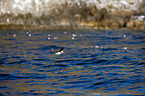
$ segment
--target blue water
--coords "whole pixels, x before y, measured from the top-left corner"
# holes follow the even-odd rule
[[[8,30],[0,30],[0,95],[39,95],[75,95],[80,96],[84,95],[88,96],[105,95],[145,95],[145,31],[121,30],[63,30]],[[63,46],[65,46],[64,50],[64,54],[59,55],[55,55],[52,49],[59,50]]]

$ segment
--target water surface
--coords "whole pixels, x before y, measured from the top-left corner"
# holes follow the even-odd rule
[[[119,30],[72,30],[68,31],[64,30],[12,30],[8,30],[0,30],[0,95],[61,95],[59,94],[68,95],[89,95],[93,96],[98,95],[145,95],[145,70],[145,31]],[[59,50],[63,46],[65,46],[64,53],[60,55],[54,55],[54,53],[51,49]]]

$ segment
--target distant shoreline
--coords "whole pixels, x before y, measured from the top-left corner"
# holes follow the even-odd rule
[[[61,26],[57,26],[43,25],[31,25],[33,26],[29,25],[12,25],[6,24],[8,25],[0,25],[0,29],[47,29],[52,30],[57,29],[57,30],[61,29],[59,30],[67,29],[65,30],[79,29],[96,29],[100,30],[98,29],[105,30],[111,30],[118,29],[127,30],[125,29],[130,30],[145,30],[145,25],[141,25],[139,28],[135,27],[131,26],[133,27],[128,26],[130,27],[126,27],[118,28],[120,27],[110,28],[107,26],[106,25],[98,27],[99,26],[89,26],[91,25],[87,26],[89,25],[79,26],[69,26],[71,25],[65,26],[67,25]]]

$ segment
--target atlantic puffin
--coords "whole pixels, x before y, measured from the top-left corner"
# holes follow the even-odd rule
[[[64,46],[58,51],[57,51],[52,48],[52,51],[57,52],[54,54],[59,55],[61,54],[65,52],[63,52]]]

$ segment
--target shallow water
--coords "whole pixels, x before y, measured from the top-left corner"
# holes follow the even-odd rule
[[[145,31],[119,30],[73,30],[69,31],[59,30],[32,30],[29,33],[28,30],[12,30],[0,30],[0,95],[61,95],[59,94],[68,95],[92,95],[90,96],[99,95],[145,95],[145,69]],[[64,50],[64,54],[56,55],[51,49],[59,50],[63,46],[65,46]]]

